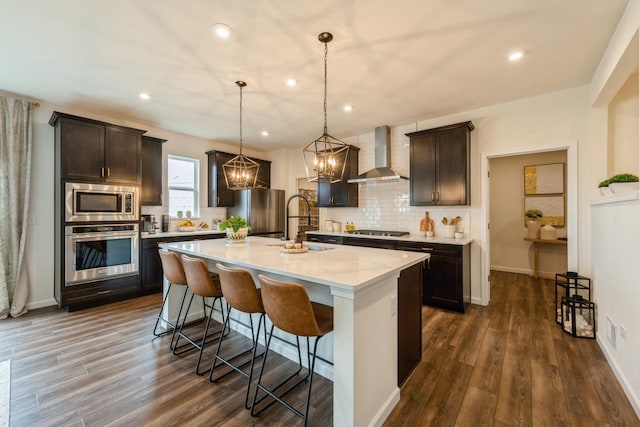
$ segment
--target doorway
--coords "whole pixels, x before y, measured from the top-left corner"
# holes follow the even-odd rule
[[[492,220],[492,210],[500,208],[492,205],[494,186],[491,185],[490,167],[493,160],[507,157],[533,155],[551,152],[562,152],[566,153],[565,224],[565,234],[567,238],[566,255],[566,262],[567,270],[577,271],[578,260],[577,187],[577,141],[571,141],[563,144],[551,144],[534,149],[527,149],[481,154],[481,174],[483,178],[481,182],[481,225],[480,239],[481,253],[481,305],[488,305],[490,301],[490,272],[493,264],[492,255],[492,231],[499,232],[493,228]],[[526,250],[527,244],[523,240],[524,220],[522,215],[516,220],[520,223],[521,231],[514,240],[522,241]],[[523,210],[524,206],[523,195],[513,194],[517,203]],[[520,184],[524,187],[524,183]]]

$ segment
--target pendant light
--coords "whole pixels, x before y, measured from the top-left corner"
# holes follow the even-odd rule
[[[246,82],[242,81],[236,81],[235,83],[240,89],[240,116],[239,120],[240,128],[240,149],[239,154],[227,162],[223,164],[223,171],[227,187],[232,190],[240,190],[255,187],[258,172],[259,168],[259,164],[249,157],[243,156],[242,151],[243,136],[242,135],[242,89],[246,86]]]
[[[346,164],[348,152],[348,145],[328,134],[327,129],[327,55],[328,49],[327,45],[333,38],[332,34],[327,32],[319,33],[318,40],[324,44],[324,131],[322,135],[303,149],[303,154],[307,176],[309,181],[326,181],[334,183],[342,180]]]

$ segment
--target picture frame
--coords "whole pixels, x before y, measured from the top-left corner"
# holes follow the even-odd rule
[[[566,203],[564,194],[557,196],[525,196],[524,207],[524,212],[532,209],[536,209],[542,212],[542,217],[537,218],[536,221],[543,225],[551,225],[561,227],[565,227],[565,207]],[[525,227],[528,220],[525,214],[524,219]]]
[[[554,163],[550,164],[532,165],[524,166],[524,192],[525,196],[533,195],[558,194],[564,194],[565,170],[565,163]]]

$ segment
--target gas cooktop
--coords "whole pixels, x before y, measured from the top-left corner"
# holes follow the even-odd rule
[[[363,229],[365,230],[351,230],[346,232],[350,234],[362,235],[379,236],[386,236],[397,237],[409,235],[411,233],[404,231],[398,231],[376,230],[369,230]]]

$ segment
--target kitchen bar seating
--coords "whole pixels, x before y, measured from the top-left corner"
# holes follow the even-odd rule
[[[224,325],[225,317],[222,302],[223,296],[218,275],[209,271],[206,264],[202,259],[189,257],[182,254],[182,262],[188,287],[193,293],[188,305],[182,322],[178,331],[174,349],[177,349],[180,338],[183,338],[195,348],[199,350],[198,359],[196,365],[196,374],[201,375],[205,374],[209,370],[200,371],[200,366],[203,352],[209,337],[215,336],[220,339],[224,331],[223,327],[210,335],[208,333],[213,312],[216,301],[219,302]],[[204,315],[206,319],[204,331],[200,343],[186,335],[183,331],[186,321],[194,296],[202,296]],[[206,298],[213,298],[210,305],[206,302]],[[210,308],[208,316],[207,314],[207,308]]]
[[[303,419],[305,427],[307,424],[317,346],[320,338],[333,331],[333,308],[325,305],[310,301],[305,288],[300,284],[276,280],[259,273],[261,290],[265,311],[272,324],[266,347],[262,366],[258,378],[257,387],[251,407],[251,415],[257,416],[277,401]],[[269,388],[262,383],[262,379],[273,332],[274,326],[285,332],[295,335],[299,346],[299,337],[307,337],[307,349],[308,371],[307,375],[281,393],[277,393],[278,389],[290,381],[293,377],[292,375],[274,387]],[[306,402],[302,412],[295,408],[283,399],[286,394],[304,381],[308,381]],[[269,397],[275,400],[256,412],[256,404]],[[315,337],[311,361],[309,359],[309,337]],[[266,393],[262,398],[258,399],[259,391]]]
[[[257,288],[251,275],[247,270],[227,267],[216,263],[216,268],[218,272],[223,295],[227,303],[227,315],[222,329],[228,328],[231,317],[231,309],[248,314],[252,338],[252,347],[234,356],[225,359],[219,354],[224,336],[220,338],[211,368],[209,379],[213,382],[232,372],[236,371],[247,378],[247,387],[245,397],[245,408],[250,410],[249,403],[250,389],[253,377],[255,358],[263,355],[256,356],[261,325],[264,331],[266,344],[266,326],[264,322],[265,313],[259,288]],[[216,367],[220,368],[224,364],[233,369],[214,379],[213,377]],[[240,365],[233,364],[235,360],[247,353],[251,353],[251,358]],[[260,314],[256,331],[254,327],[252,314]],[[250,363],[248,373],[242,368]]]

